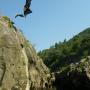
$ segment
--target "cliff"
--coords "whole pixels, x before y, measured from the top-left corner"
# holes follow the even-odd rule
[[[9,18],[5,17],[0,17],[0,90],[33,90],[37,88],[44,88],[49,84],[50,74],[48,68],[43,64],[42,59],[39,58],[36,53],[34,48],[32,47],[31,43],[27,41],[20,31],[12,24],[14,24]]]

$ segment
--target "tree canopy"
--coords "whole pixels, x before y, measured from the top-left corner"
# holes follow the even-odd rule
[[[74,62],[78,62],[78,60],[81,60],[79,59],[87,56],[90,55],[90,28],[87,28],[87,29],[82,32],[81,32],[77,35],[75,36],[71,39],[67,41],[66,42],[66,38],[63,42],[54,43],[56,44],[52,46],[48,49],[43,50],[38,53],[38,54],[43,60],[45,64],[49,67],[51,71],[56,71],[60,70],[59,71],[65,66],[69,65],[69,64]]]

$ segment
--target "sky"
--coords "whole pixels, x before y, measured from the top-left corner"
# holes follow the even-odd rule
[[[80,32],[89,27],[90,27],[90,0],[32,0],[31,7],[33,13],[29,15],[25,18],[23,18],[19,17],[15,19],[14,16],[15,18],[16,13],[22,13],[23,11],[23,7],[25,3],[25,0],[2,0],[2,2],[0,2],[0,15],[2,15],[10,17],[13,21],[17,27],[18,28],[22,30],[25,36],[32,44],[37,51],[38,51],[49,48],[49,47],[53,45],[57,42],[61,41],[61,43],[64,39],[68,39],[67,40],[71,38]]]

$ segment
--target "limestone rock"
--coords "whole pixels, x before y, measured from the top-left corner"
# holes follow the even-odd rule
[[[80,60],[78,61],[80,62],[70,64],[70,65],[66,67],[68,68],[66,68],[61,72],[57,72],[55,73],[56,81],[55,79],[55,84],[58,90],[59,87],[59,89],[68,90],[83,90],[81,89],[86,90],[90,90],[90,56],[87,57]]]
[[[48,84],[49,81],[47,76],[50,75],[48,68],[44,65],[42,61],[37,55],[34,48],[32,46],[25,38],[20,31],[15,28],[13,24],[15,23],[11,22],[9,18],[5,17],[0,17],[0,90],[29,90],[37,88],[42,88],[46,87],[46,83]]]

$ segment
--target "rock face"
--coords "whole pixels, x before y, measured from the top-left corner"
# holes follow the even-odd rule
[[[13,21],[12,23],[9,18],[5,17],[0,17],[0,90],[35,90],[37,88],[43,88],[50,84],[50,76],[48,68],[44,65],[42,61],[37,55],[34,49],[31,44],[27,41],[21,33],[21,32],[16,29],[13,25]]]
[[[66,90],[90,90],[90,56],[87,57],[82,59],[78,62],[77,63],[73,63],[67,66],[68,67],[63,70],[64,71],[58,72],[55,73],[56,81],[55,79],[55,84],[57,88],[57,90],[63,90],[61,89]]]

